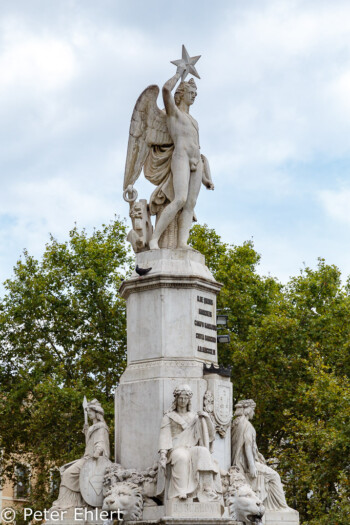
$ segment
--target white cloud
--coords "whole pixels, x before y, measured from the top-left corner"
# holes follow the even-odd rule
[[[77,65],[73,49],[68,43],[47,33],[37,35],[32,32],[24,25],[13,19],[4,19],[1,24],[0,30],[2,35],[2,52],[0,56],[0,68],[2,72],[0,79],[0,91],[3,97],[5,91],[15,89],[16,93],[20,88],[24,90],[35,90],[42,92],[61,89],[67,85],[73,78]]]
[[[334,220],[344,224],[350,227],[350,188],[345,188],[337,190],[323,190],[319,192],[319,197],[320,201],[329,217]]]
[[[200,11],[190,2],[186,21],[177,5],[168,5],[172,16],[160,16],[161,2],[153,1],[136,11],[126,2],[87,2],[76,0],[73,8],[70,2],[42,2],[46,9],[39,13],[40,0],[30,9],[27,2],[20,2],[0,21],[0,120],[0,178],[1,182],[0,213],[9,218],[0,234],[15,261],[23,246],[33,247],[38,256],[49,231],[64,237],[76,219],[81,226],[97,225],[120,210],[127,214],[127,207],[121,200],[121,188],[131,112],[138,96],[147,85],[164,81],[174,70],[168,61],[178,58],[183,41],[192,54],[203,53],[197,68],[202,78],[198,83],[199,96],[192,111],[200,126],[202,151],[208,156],[216,186],[216,193],[199,198],[198,215],[203,223],[216,224],[218,214],[224,228],[235,221],[234,210],[239,209],[241,216],[234,229],[226,228],[232,242],[254,235],[264,260],[273,266],[271,272],[285,276],[297,272],[303,259],[302,251],[309,248],[305,259],[317,259],[320,248],[328,246],[331,254],[341,260],[341,238],[338,253],[336,243],[328,240],[337,238],[336,226],[322,245],[316,241],[314,223],[321,224],[326,214],[348,225],[344,193],[338,186],[347,169],[337,173],[339,160],[347,166],[350,147],[350,106],[348,94],[350,85],[350,4],[342,0],[326,1],[267,0],[209,3]],[[149,184],[140,180],[137,187],[141,199],[150,196]],[[308,202],[318,194],[323,206],[314,206],[316,216],[310,216]],[[318,169],[323,161],[333,165],[332,175]],[[303,228],[294,222],[294,208],[297,215],[304,218]],[[194,14],[197,23],[188,24]],[[284,215],[283,211],[292,207],[293,211]]]

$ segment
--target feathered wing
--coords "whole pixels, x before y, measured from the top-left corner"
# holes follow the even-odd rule
[[[159,92],[159,87],[155,85],[151,85],[142,92],[137,101],[133,112],[130,127],[126,162],[124,178],[124,191],[129,184],[134,185],[140,174],[152,146],[172,145],[173,143],[168,131],[166,121],[166,113],[158,108],[157,104],[157,100]]]

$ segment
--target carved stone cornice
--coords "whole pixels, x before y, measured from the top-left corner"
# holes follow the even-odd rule
[[[119,290],[120,295],[124,298],[127,299],[131,293],[137,293],[154,289],[165,288],[174,288],[178,289],[185,288],[193,288],[198,290],[209,291],[213,293],[218,294],[223,285],[213,280],[210,280],[203,277],[197,276],[162,274],[154,275],[147,275],[143,277],[133,278],[123,281],[123,282]]]

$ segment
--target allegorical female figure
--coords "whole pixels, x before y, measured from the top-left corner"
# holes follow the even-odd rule
[[[259,451],[256,442],[256,432],[250,421],[254,416],[256,404],[253,400],[242,400],[236,406],[235,419],[233,420],[231,441],[232,445],[232,465],[239,467],[254,491],[263,502],[266,509],[274,510],[289,509],[285,497],[281,480],[279,474],[265,463],[265,459]]]
[[[85,437],[86,443],[84,456],[81,458],[61,467],[61,481],[58,498],[53,504],[52,509],[66,509],[74,507],[83,507],[87,505],[81,495],[80,486],[80,472],[86,461],[91,458],[98,459],[101,455],[109,459],[110,454],[109,437],[108,428],[104,418],[104,411],[99,402],[95,399],[87,404],[87,415],[93,421],[91,426],[85,424],[83,430]]]
[[[221,481],[218,466],[211,454],[212,445],[215,438],[215,429],[207,413],[201,411],[197,413],[191,411],[191,399],[193,394],[191,388],[187,385],[181,385],[174,390],[174,401],[172,407],[164,416],[162,421],[159,439],[160,469],[159,476],[167,472],[167,464],[169,474],[167,494],[168,499],[177,498],[181,500],[192,498],[202,501],[221,501],[222,495]],[[158,482],[158,491],[159,495],[164,489],[165,477],[164,484]]]

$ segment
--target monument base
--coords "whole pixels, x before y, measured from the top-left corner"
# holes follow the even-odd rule
[[[211,502],[206,503],[170,501],[165,506],[149,507],[144,507],[143,514],[143,520],[138,522],[127,522],[127,525],[139,523],[139,525],[148,524],[186,524],[190,525],[195,524],[212,524],[235,525],[241,524],[241,522],[237,522],[228,517],[228,509],[222,507],[221,503]]]
[[[122,522],[126,525],[243,525],[242,521],[235,521],[228,518],[171,518],[165,516],[165,517],[155,521],[148,520],[136,521],[130,521]]]
[[[263,518],[263,523],[266,525],[299,525],[299,515],[298,511],[292,509],[284,510],[270,510],[266,509],[265,514]]]
[[[224,512],[224,507],[218,502],[190,502],[174,500],[170,500],[166,503],[165,510],[166,516],[178,518],[202,518],[221,518]]]

